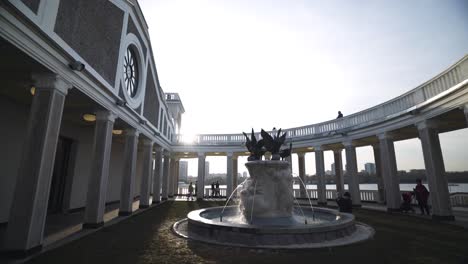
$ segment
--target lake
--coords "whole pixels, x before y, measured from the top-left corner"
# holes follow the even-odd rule
[[[461,192],[468,193],[468,183],[449,183],[449,192],[452,193]],[[400,186],[400,190],[403,191],[412,191],[416,184],[406,183],[401,183]],[[377,190],[377,184],[360,184],[360,190]],[[334,190],[336,189],[336,185],[332,184],[327,184],[326,187],[327,190]],[[307,189],[317,189],[317,186],[314,184],[307,184]],[[179,187],[186,187],[189,185],[185,184],[179,184]],[[294,184],[294,189],[299,189],[299,185],[298,184]],[[220,189],[225,189],[227,185],[220,185]],[[205,185],[205,189],[206,188],[210,189],[212,185]],[[346,183],[345,185],[345,189],[348,189],[348,185]],[[424,184],[428,189],[429,189],[428,185]]]

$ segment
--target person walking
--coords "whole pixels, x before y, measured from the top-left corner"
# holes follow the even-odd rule
[[[424,214],[426,211],[427,215],[430,215],[428,203],[429,192],[425,186],[422,183],[421,179],[417,179],[416,182],[417,186],[413,189],[413,193],[415,196],[421,211],[421,215],[425,215]]]
[[[193,200],[193,194],[194,188],[192,184],[192,182],[190,182],[188,189],[188,193],[187,200]]]

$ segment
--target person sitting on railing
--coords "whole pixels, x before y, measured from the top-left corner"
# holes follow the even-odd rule
[[[340,212],[351,213],[352,213],[352,202],[351,197],[349,192],[345,192],[343,195],[343,196],[337,198],[336,201],[338,205],[339,209]]]
[[[344,115],[340,112],[342,111],[338,111],[338,114],[337,119],[344,117],[342,116]]]

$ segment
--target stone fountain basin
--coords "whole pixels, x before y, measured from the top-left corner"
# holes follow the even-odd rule
[[[205,242],[233,246],[260,248],[312,248],[338,246],[359,242],[368,239],[373,236],[374,230],[369,226],[360,223],[356,223],[353,215],[326,208],[314,208],[316,221],[313,221],[312,208],[301,207],[308,224],[304,224],[304,216],[295,208],[294,218],[284,219],[253,219],[252,225],[238,218],[238,206],[229,206],[224,210],[222,223],[219,217],[224,207],[215,207],[197,210],[190,212],[185,219],[175,223],[173,228],[176,233],[187,238]]]

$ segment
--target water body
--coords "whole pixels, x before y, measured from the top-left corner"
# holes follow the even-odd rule
[[[450,193],[454,193],[461,192],[468,193],[468,183],[449,183],[449,191]],[[403,191],[412,191],[416,184],[408,183],[401,183],[400,186],[400,190]],[[377,184],[360,184],[360,190],[377,190]],[[326,187],[327,190],[336,190],[336,185],[332,184],[327,184]],[[307,189],[317,189],[317,185],[313,184],[307,184]],[[295,189],[299,189],[299,185],[298,184],[294,184],[293,188]],[[220,185],[220,189],[225,189],[227,185]],[[206,190],[207,189],[211,189],[211,185],[205,185]],[[345,185],[345,189],[348,189],[348,185],[346,183]],[[427,184],[423,184],[429,189],[430,190]],[[185,186],[181,184],[178,186],[182,187]]]
[[[449,183],[449,192],[452,193],[463,192],[467,193],[468,191],[468,183]],[[413,188],[415,188],[416,184],[408,183],[402,183],[399,185],[401,191],[413,191]],[[360,184],[360,190],[377,190],[377,184]],[[327,184],[326,187],[327,190],[336,190],[336,185],[332,184]],[[307,189],[317,189],[317,185],[307,185]],[[295,189],[299,189],[299,185],[295,183],[294,188]],[[346,183],[345,185],[345,189],[348,189],[348,185]],[[427,184],[423,184],[429,189],[430,190]]]

